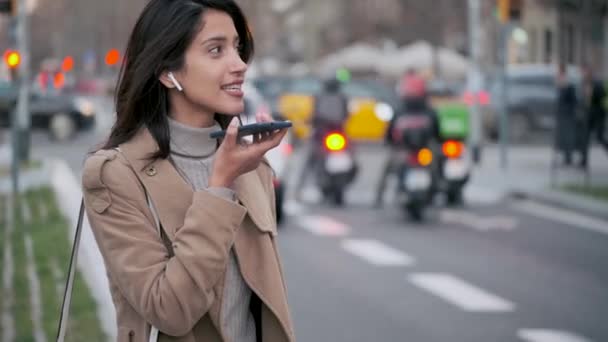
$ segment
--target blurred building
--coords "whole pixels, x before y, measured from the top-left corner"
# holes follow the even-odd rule
[[[575,65],[590,63],[599,68],[603,67],[605,58],[606,37],[608,1],[602,0],[537,0],[523,2],[520,24],[522,30],[520,34],[524,53],[518,56],[517,62],[536,63],[557,63],[562,62]]]
[[[256,61],[268,59],[289,63],[313,63],[320,58],[355,42],[364,42],[383,48],[401,46],[422,40],[466,54],[469,52],[467,0],[331,0],[237,0],[248,16],[257,43]],[[123,51],[130,31],[147,0],[37,0],[37,4],[31,15],[32,68],[36,68],[49,58],[60,59],[68,55],[73,56],[77,73],[87,68],[99,72],[114,71],[104,65],[105,52],[113,48]],[[606,0],[511,0],[521,5],[513,21],[518,29],[510,60],[514,62],[529,63],[555,63],[561,60],[575,64],[587,61],[601,67],[608,54],[606,40]],[[492,69],[498,60],[498,40],[500,29],[496,15],[496,0],[482,0],[481,33],[480,37],[482,69]],[[8,19],[0,23],[0,45],[7,47],[9,40]]]

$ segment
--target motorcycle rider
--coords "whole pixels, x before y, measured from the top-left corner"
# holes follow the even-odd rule
[[[304,165],[296,186],[296,199],[300,200],[303,188],[309,174],[313,172],[319,159],[317,146],[323,143],[324,132],[334,129],[342,130],[344,123],[348,117],[348,99],[341,91],[341,82],[335,77],[330,77],[324,80],[322,92],[314,96],[314,107],[312,121],[312,133],[307,145],[306,156]]]
[[[423,115],[427,116],[430,122],[431,136],[439,141],[440,136],[439,129],[438,115],[430,105],[428,101],[426,86],[426,81],[411,68],[406,73],[398,89],[402,98],[402,105],[401,109],[396,111],[388,126],[385,135],[385,143],[390,149],[385,165],[382,171],[380,180],[377,187],[374,208],[381,208],[383,204],[383,199],[388,177],[395,172],[398,165],[397,158],[397,153],[401,144],[400,139],[397,138],[393,129],[397,121],[404,116],[415,115]]]

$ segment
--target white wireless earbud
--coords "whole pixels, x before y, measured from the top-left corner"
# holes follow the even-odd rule
[[[168,75],[169,78],[175,86],[180,92],[184,90],[183,89],[179,82],[177,80],[174,76],[172,72],[169,72]]]

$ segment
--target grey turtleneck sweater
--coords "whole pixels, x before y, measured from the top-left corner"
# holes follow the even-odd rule
[[[196,191],[204,190],[228,200],[236,200],[234,190],[226,188],[208,187],[208,182],[210,175],[213,160],[217,147],[217,140],[209,138],[210,132],[221,129],[217,123],[214,127],[202,128],[197,128],[184,125],[169,118],[171,142],[171,160],[182,176],[192,187]],[[234,250],[231,249],[228,260],[221,311],[222,315],[222,329],[229,340],[233,342],[256,342],[255,322],[249,309],[249,305],[252,293],[241,274]],[[200,229],[213,229],[213,227],[206,227],[202,225]]]

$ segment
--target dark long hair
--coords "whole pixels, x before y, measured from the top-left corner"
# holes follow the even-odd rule
[[[141,14],[130,36],[119,78],[115,100],[117,115],[116,121],[103,148],[111,149],[131,139],[141,128],[146,127],[157,142],[160,149],[149,158],[168,158],[170,150],[170,138],[168,117],[169,105],[168,90],[159,80],[162,72],[178,70],[184,65],[185,52],[203,26],[201,19],[204,12],[210,9],[218,10],[227,13],[232,18],[241,43],[240,56],[247,63],[252,56],[254,49],[253,39],[245,17],[237,4],[231,0],[151,0]],[[231,117],[216,113],[215,118],[223,128],[227,127]]]

